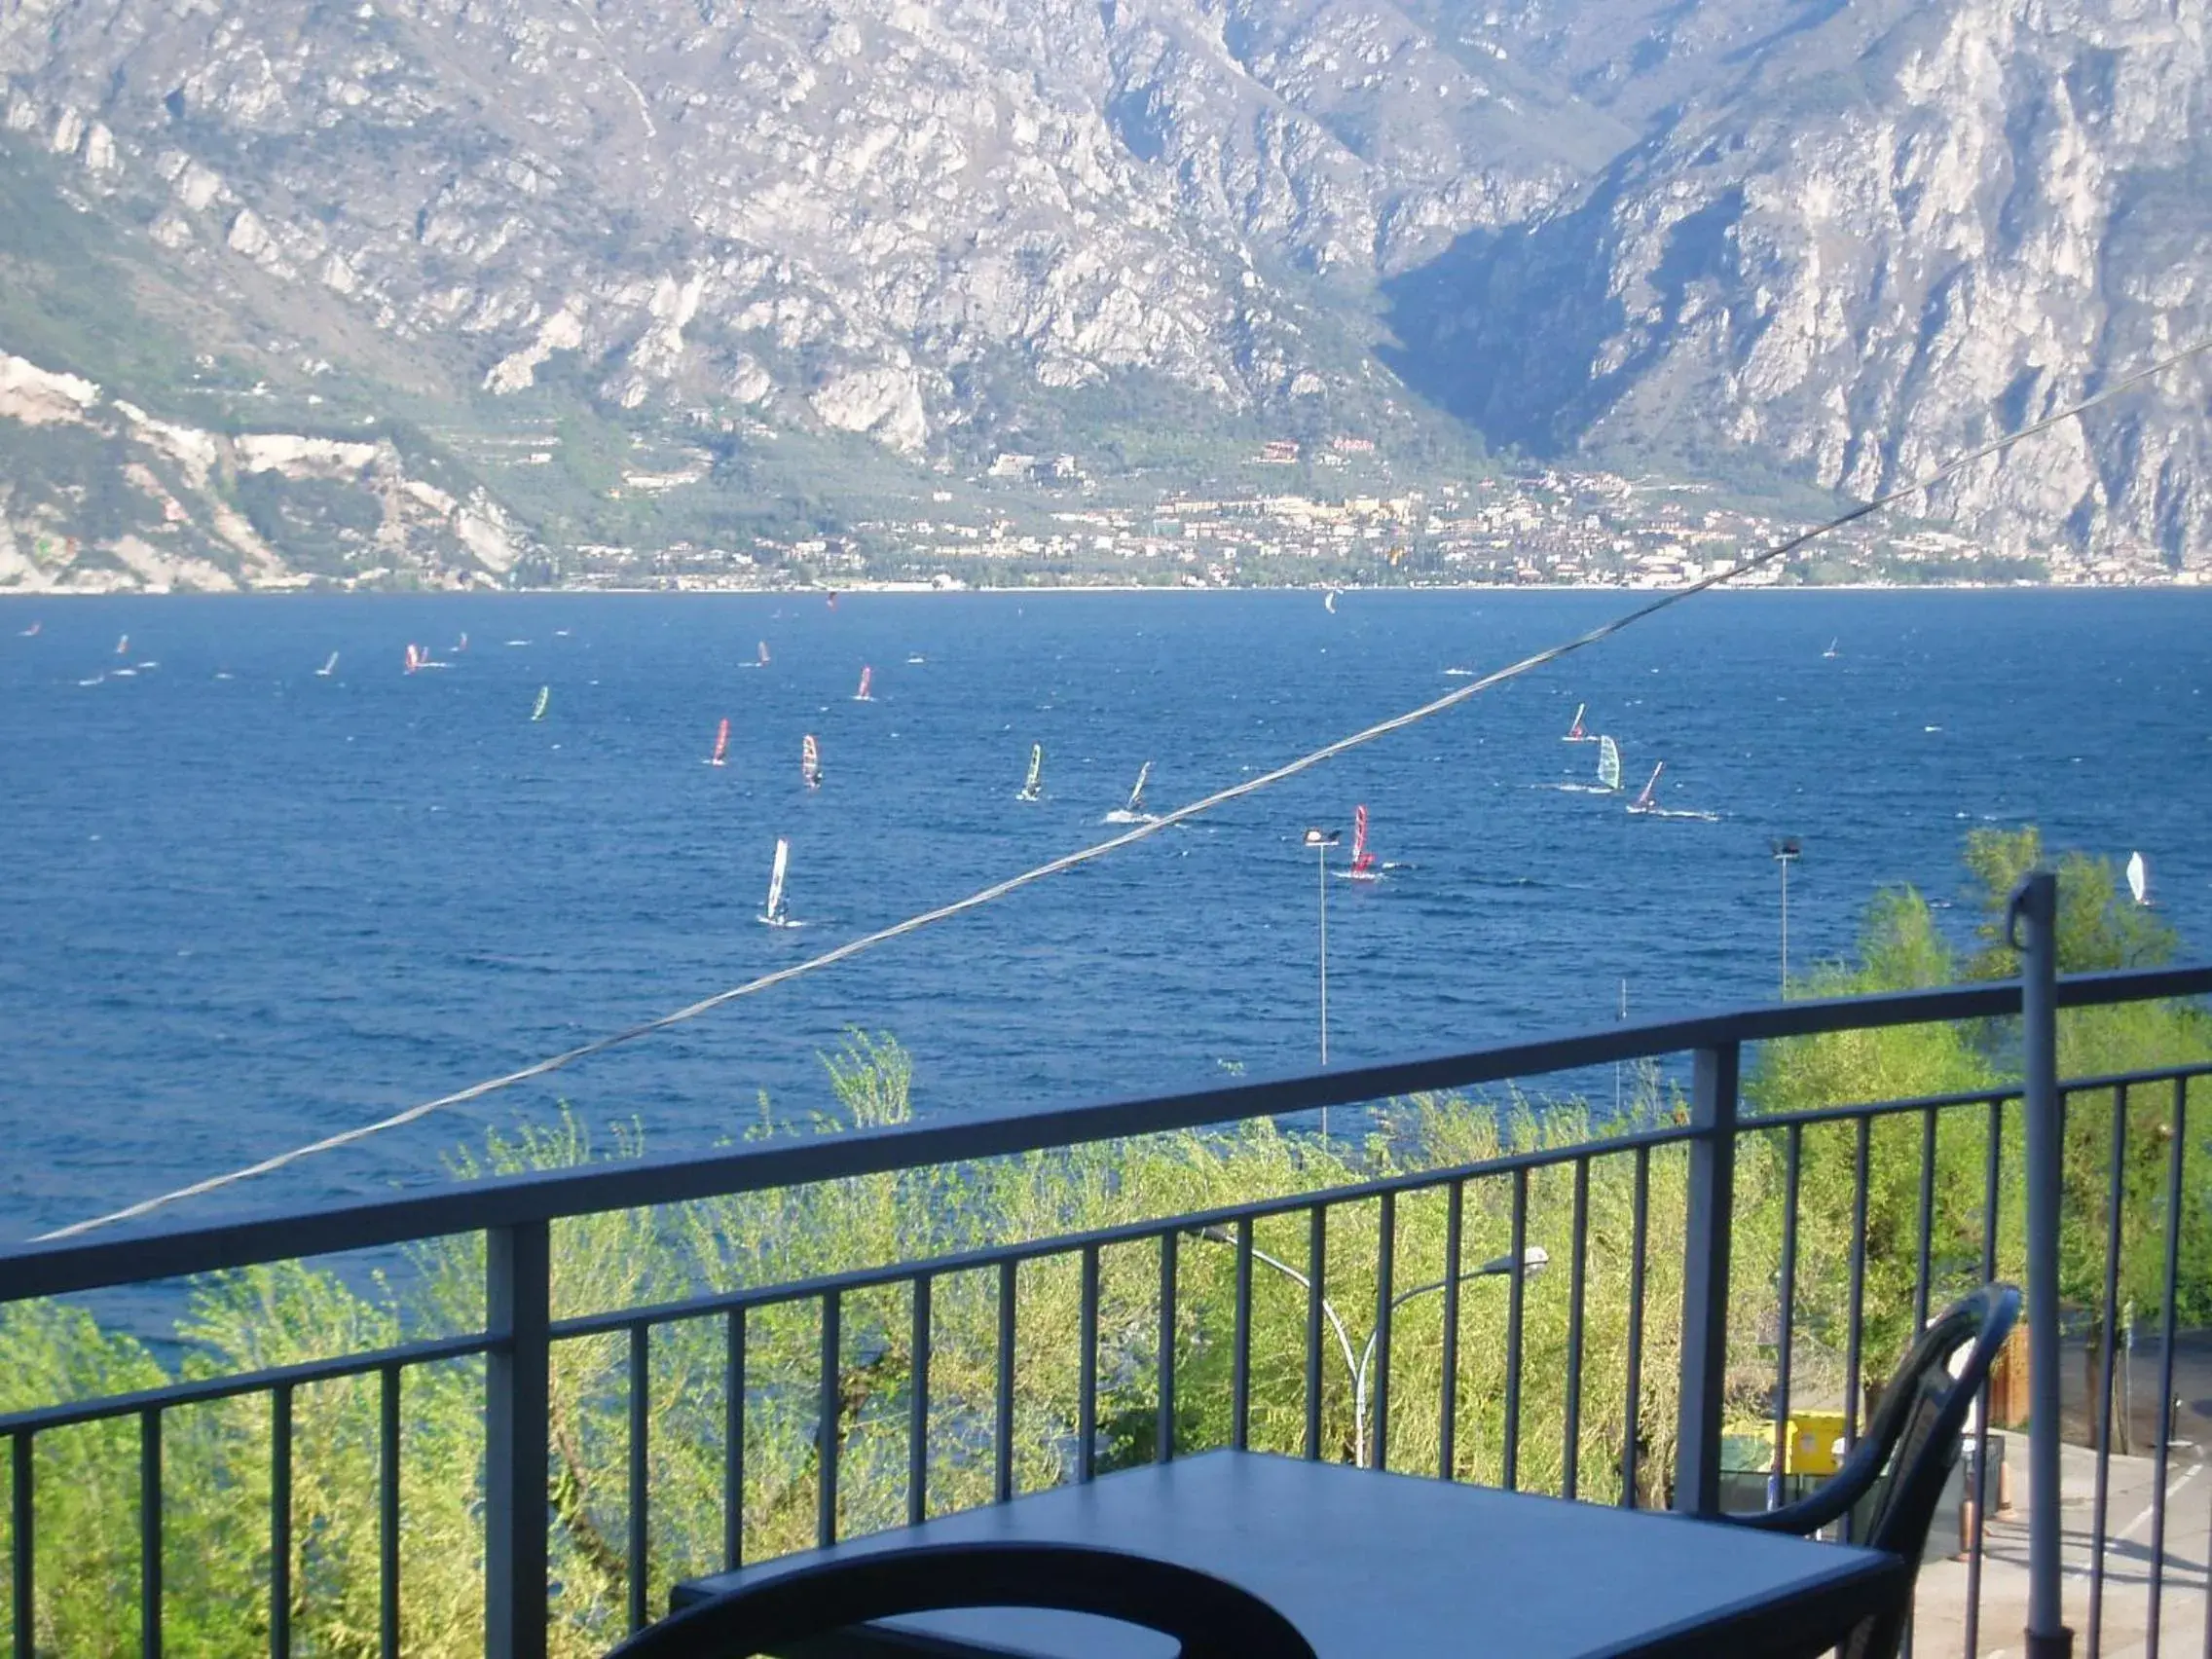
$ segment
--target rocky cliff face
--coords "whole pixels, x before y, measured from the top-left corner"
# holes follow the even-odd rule
[[[1759,55],[1736,81],[1693,104],[1612,166],[1572,209],[1497,236],[1478,236],[1400,288],[1405,326],[1421,343],[1426,384],[1491,431],[1539,446],[1692,455],[1712,464],[1761,458],[1857,498],[1899,486],[1998,431],[2038,419],[2212,329],[2212,21],[2200,6],[2131,0],[1952,0],[1946,5],[1856,4]],[[2063,539],[2085,549],[2154,546],[2171,562],[2206,560],[2212,512],[2212,380],[2199,362],[2087,421],[2062,427],[1945,484],[1930,506],[2008,550]]]
[[[491,393],[517,393],[565,353],[619,407],[731,402],[874,437],[908,453],[976,413],[964,380],[1010,355],[1044,388],[1076,387],[1142,367],[1235,407],[1325,393],[1345,371],[1322,369],[1274,272],[1343,275],[1356,285],[1477,224],[1518,217],[1561,193],[1573,173],[1541,146],[1515,140],[1486,77],[1452,60],[1380,0],[1322,0],[1297,19],[1265,3],[1222,12],[1177,0],[962,0],[937,5],[812,0],[642,0],[616,8],[564,0],[375,0],[345,6],[291,0],[237,9],[141,0],[18,0],[0,23],[6,128],[82,163],[83,186],[133,208],[154,242],[215,288],[276,287],[331,333],[351,322],[430,350]]]
[[[0,352],[0,589],[25,592],[138,589],[214,592],[293,585],[315,576],[355,579],[378,571],[447,583],[501,582],[532,550],[526,533],[481,488],[451,488],[386,438],[352,440],[295,433],[226,434],[166,421],[89,381]]]
[[[2184,0],[0,0],[0,139],[58,169],[55,198],[108,228],[168,326],[198,347],[212,329],[269,363],[459,411],[516,406],[555,386],[624,423],[748,423],[859,436],[925,463],[972,454],[1038,405],[1129,386],[1170,386],[1197,407],[1307,425],[1419,420],[1391,368],[1498,439],[1787,471],[1851,493],[1881,487],[2003,422],[2047,408],[2211,316],[2203,286],[2212,200],[2204,12]],[[2084,545],[2148,538],[2177,557],[2204,542],[2201,381],[1963,481],[1936,505],[2005,542],[2062,531]],[[14,339],[0,295],[0,343],[57,372],[91,368]],[[43,257],[0,236],[0,276]],[[1378,347],[1384,305],[1405,350]]]

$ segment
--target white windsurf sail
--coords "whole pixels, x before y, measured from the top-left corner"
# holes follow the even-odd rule
[[[1608,734],[1600,737],[1600,751],[1598,770],[1600,784],[1606,792],[1618,792],[1621,787],[1621,762],[1617,744]]]
[[[1018,796],[1020,800],[1033,802],[1041,798],[1042,770],[1044,762],[1044,753],[1041,743],[1033,743],[1025,780]]]
[[[1563,736],[1563,741],[1577,743],[1591,741],[1584,728],[1584,715],[1586,711],[1586,704],[1578,704],[1568,731]]]
[[[872,701],[872,670],[870,666],[864,665],[855,700],[862,701]]]
[[[818,744],[814,734],[808,733],[802,738],[802,780],[808,789],[820,789],[823,776]]]
[[[316,672],[317,677],[326,678],[332,677],[339,662],[339,652],[332,651],[326,661]]]
[[[719,767],[726,764],[730,723],[727,718],[723,718],[719,722],[709,760],[710,765]]]
[[[532,722],[542,721],[545,718],[548,711],[550,698],[550,686],[541,686],[536,696],[531,717]]]
[[[1149,759],[1141,766],[1127,802],[1125,809],[1130,815],[1142,815],[1145,810],[1144,793],[1153,763]]]
[[[2141,851],[2134,851],[2130,855],[2125,867],[2125,877],[2132,900],[2138,905],[2148,905],[2147,866]]]
[[[785,907],[784,892],[789,859],[789,840],[779,837],[776,844],[769,886],[764,909],[759,919],[771,926],[790,926]]]

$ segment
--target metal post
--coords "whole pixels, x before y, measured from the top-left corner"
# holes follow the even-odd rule
[[[1619,1119],[1622,1107],[1622,1063],[1616,1060],[1613,1067],[1615,1121]],[[1617,1022],[1625,1024],[1628,1013],[1628,980],[1624,977],[1620,981],[1620,987]]]
[[[1310,827],[1305,833],[1304,844],[1315,850],[1317,855],[1319,936],[1319,1030],[1321,1066],[1325,1069],[1328,1063],[1327,935],[1326,909],[1328,850],[1339,843],[1339,833]],[[1322,1107],[1320,1124],[1322,1139],[1327,1141],[1329,1133],[1329,1108]]]
[[[1317,856],[1319,931],[1318,949],[1319,978],[1319,1037],[1320,1064],[1325,1069],[1328,1063],[1328,1003],[1326,900],[1327,889],[1326,842],[1319,847]]]
[[[1782,997],[1787,998],[1788,962],[1788,907],[1789,860],[1784,859],[1780,861],[1781,876],[1780,914],[1780,970],[1779,986]]]
[[[491,1230],[487,1235],[487,1330],[497,1341],[487,1362],[486,1560],[486,1653],[489,1659],[545,1659],[547,1652],[547,1536],[550,1281],[549,1227],[542,1221]]]
[[[2057,1268],[2059,1259],[2060,1159],[2056,1059],[2056,876],[2046,870],[2029,874],[2011,896],[2008,919],[2009,941],[2021,953],[2022,1020],[2027,1192],[2027,1295],[2030,1360],[2029,1535],[2028,1659],[2070,1659],[2073,1636],[2061,1620],[2060,1391]]]
[[[1780,866],[1781,896],[1780,995],[1787,1000],[1789,959],[1788,944],[1788,878],[1790,866],[1802,856],[1802,842],[1796,837],[1775,839],[1771,844],[1772,856]]]
[[[1741,1053],[1739,1045],[1730,1043],[1695,1051],[1690,1123],[1697,1135],[1689,1147],[1675,1509],[1706,1515],[1717,1511],[1727,1355],[1729,1276],[1735,1148]]]

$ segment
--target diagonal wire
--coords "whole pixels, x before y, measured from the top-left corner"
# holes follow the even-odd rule
[[[1666,591],[1595,628],[1474,680],[1438,698],[1117,834],[937,907],[854,939],[820,954],[738,984],[666,1014],[382,1118],[78,1223],[37,1235],[36,1242],[58,1240],[143,1216],[175,1203],[255,1178],[567,1068],[587,1057],[644,1038],[1005,898],[1020,889],[1092,862],[1445,712],[1488,690],[1612,637],[1686,600],[1787,557],[1818,539],[1936,486],[1987,458],[2105,405],[2192,357],[2212,350],[2212,336],[2192,344],[2029,425],[2006,432],[1924,475],[1685,586]]]

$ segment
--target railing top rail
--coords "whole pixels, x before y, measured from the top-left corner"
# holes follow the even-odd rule
[[[1452,1054],[1267,1080],[1126,1101],[953,1118],[757,1144],[702,1159],[651,1160],[477,1181],[412,1195],[269,1217],[241,1219],[78,1242],[25,1243],[0,1252],[0,1302],[60,1294],[589,1214],[1065,1147],[1500,1082],[1697,1050],[1854,1029],[2005,1016],[2021,1008],[2017,980],[1985,984],[1794,1002],[1614,1027]],[[2060,1007],[2083,1007],[2212,994],[2212,964],[2075,976],[2058,982]]]

